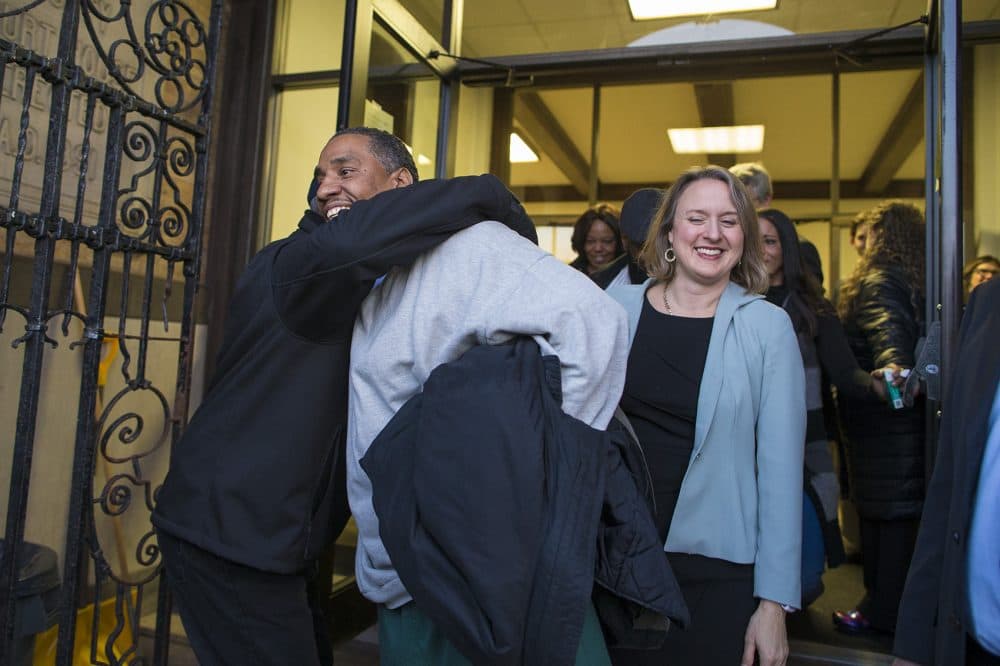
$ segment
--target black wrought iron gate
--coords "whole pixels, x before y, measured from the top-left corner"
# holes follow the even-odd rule
[[[5,473],[9,479],[0,572],[0,664],[23,658],[23,637],[32,632],[39,641],[47,627],[52,652],[42,660],[62,664],[166,663],[170,612],[165,586],[159,586],[159,552],[148,518],[166,467],[169,445],[187,419],[192,357],[193,317],[205,205],[209,119],[223,0],[0,0],[0,226],[4,234],[0,295],[0,494]],[[60,574],[49,590],[27,559],[34,552],[49,556]],[[40,603],[57,608],[40,627],[25,614]],[[155,626],[153,648],[144,655],[138,646],[143,624]]]

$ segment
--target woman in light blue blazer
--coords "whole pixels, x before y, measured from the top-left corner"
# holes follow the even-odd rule
[[[666,194],[654,218],[640,259],[652,277],[646,283],[608,290],[629,313],[631,346],[622,406],[634,426],[650,467],[665,552],[681,585],[691,616],[690,628],[671,632],[660,651],[614,650],[611,658],[617,664],[752,664],[756,655],[762,666],[784,665],[788,652],[784,615],[787,609],[799,606],[803,451],[806,420],[804,372],[796,337],[787,314],[761,297],[768,284],[755,210],[743,185],[721,167],[706,167],[685,172]]]

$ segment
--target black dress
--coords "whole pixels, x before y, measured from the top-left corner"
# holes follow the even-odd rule
[[[645,298],[629,356],[621,407],[629,418],[643,447],[651,475],[656,505],[656,519],[665,543],[694,444],[698,399],[714,318],[689,318],[659,313]],[[756,605],[753,595],[753,565],[733,563],[700,555],[670,552],[666,554],[680,585],[691,616],[691,626],[684,630],[673,628],[660,650],[611,650],[612,662],[621,666],[703,664],[738,664],[742,654],[744,632]]]

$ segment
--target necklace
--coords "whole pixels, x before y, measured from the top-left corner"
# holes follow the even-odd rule
[[[672,310],[671,306],[667,297],[667,290],[664,286],[663,295],[663,303],[667,314],[672,316]]]

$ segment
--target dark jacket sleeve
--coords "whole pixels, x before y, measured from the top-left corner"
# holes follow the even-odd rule
[[[914,354],[919,335],[919,324],[911,296],[912,289],[901,276],[891,271],[879,270],[864,278],[857,300],[856,320],[870,347],[875,368],[883,367],[893,362],[903,367],[912,368],[915,362]]]
[[[870,375],[859,366],[849,344],[842,325],[835,315],[822,313],[817,316],[817,326],[816,347],[820,363],[827,376],[840,392],[862,399],[873,395],[870,390],[872,380]]]
[[[955,495],[955,461],[961,433],[968,425],[964,420],[966,412],[960,405],[947,406],[944,412],[940,440],[932,477],[928,488],[918,535],[899,609],[894,641],[893,654],[919,664],[931,665],[934,661],[936,626],[943,618],[938,618],[945,550],[949,540],[948,524]],[[958,342],[959,357],[949,380],[953,385],[947,395],[954,396],[954,383],[965,381],[971,371],[967,365],[982,363],[976,348],[969,344],[970,333],[978,327],[975,290],[964,316]],[[963,585],[965,581],[954,581],[952,585]]]
[[[517,200],[497,178],[489,175],[419,182],[407,187],[386,191],[368,200],[358,202],[331,223],[320,221],[313,232],[295,234],[276,252],[272,266],[272,289],[276,306],[284,324],[295,333],[312,340],[332,341],[349,335],[358,309],[374,281],[392,267],[409,265],[423,253],[441,243],[457,231],[487,219],[503,222],[522,235],[535,240],[534,227]]]

